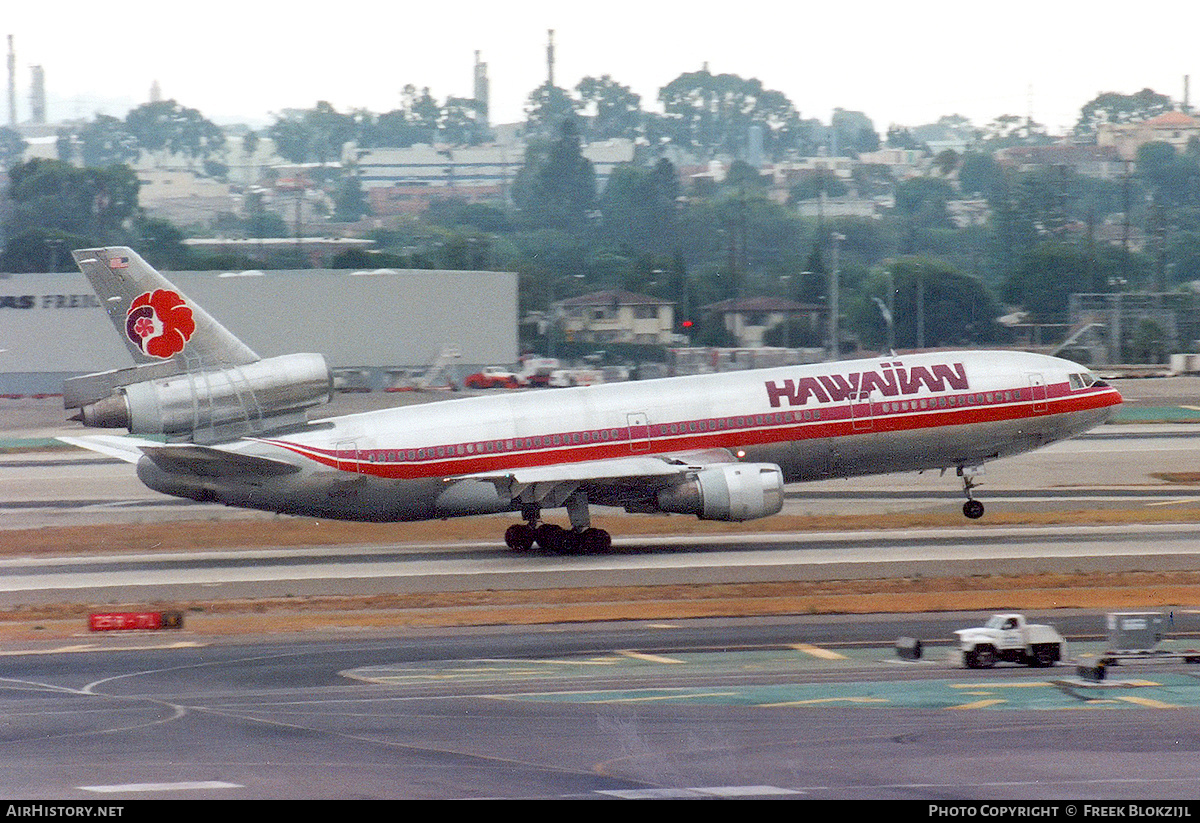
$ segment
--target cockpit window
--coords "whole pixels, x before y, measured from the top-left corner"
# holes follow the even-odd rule
[[[1097,382],[1095,376],[1086,372],[1068,375],[1071,389],[1075,390],[1079,390],[1091,387]]]

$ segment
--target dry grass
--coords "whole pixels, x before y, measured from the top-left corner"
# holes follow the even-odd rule
[[[494,518],[466,518],[447,521],[375,524],[284,517],[276,518],[209,520],[0,530],[0,555],[29,557],[77,554],[236,549],[254,547],[284,548],[366,544],[415,544],[483,541],[500,545],[505,526],[511,521]],[[1144,523],[1191,523],[1200,521],[1200,505],[1182,504],[1176,506],[1135,509],[1080,509],[1039,512],[990,512],[984,521],[968,521],[955,512],[933,513],[807,516],[780,515],[750,524],[709,522],[685,516],[618,516],[593,518],[593,523],[618,537],[772,533],[801,533],[920,528],[975,528],[983,530],[996,526],[1109,525]]]
[[[647,586],[406,594],[353,597],[302,597],[244,600],[27,607],[0,612],[0,640],[85,634],[86,616],[91,611],[184,611],[186,631],[199,634],[279,633],[310,631],[357,631],[382,628],[535,624],[578,621],[812,614],[897,613],[962,610],[1148,609],[1200,603],[1200,572],[997,575],[850,581],[783,582],[729,585]],[[104,553],[343,545],[397,542],[496,541],[503,521],[489,518],[418,524],[363,524],[284,518],[32,529],[2,531],[3,552],[11,556],[46,556],[65,553]],[[1170,511],[1109,509],[989,515],[986,526],[949,514],[885,515],[830,517],[777,517],[767,522],[775,533],[969,525],[986,531],[988,525],[1022,525],[1173,522],[1196,522],[1200,509],[1172,506]],[[745,526],[704,522],[682,517],[617,517],[596,522],[618,535],[749,533]]]
[[[96,606],[85,604],[19,608],[0,614],[0,641],[83,635],[90,611],[182,611],[187,632],[202,635],[259,634],[455,626],[522,625],[588,621],[822,614],[855,614],[1017,609],[1031,611],[1070,608],[1109,610],[1148,609],[1200,603],[1200,572],[1059,574],[713,585],[612,587],[383,595],[355,597],[300,597],[253,600],[187,601]]]

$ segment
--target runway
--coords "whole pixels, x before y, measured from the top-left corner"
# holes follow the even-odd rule
[[[1200,673],[1182,665],[1141,665],[1089,686],[1067,665],[1044,671],[1006,665],[984,672],[956,669],[946,661],[953,629],[976,625],[983,613],[810,615],[711,620],[647,619],[459,629],[366,629],[329,623],[307,633],[218,635],[186,628],[177,632],[90,633],[6,641],[0,650],[0,796],[120,804],[133,799],[564,799],[1085,800],[1193,800],[1200,773]],[[734,583],[1090,569],[1196,569],[1200,527],[1186,523],[1008,527],[988,524],[927,528],[779,533],[766,521],[736,535],[619,537],[611,556],[512,555],[493,540],[406,540],[402,524],[386,542],[326,547],[267,547],[203,552],[165,546],[141,555],[9,555],[0,561],[0,609],[22,604],[137,602],[379,592],[433,592],[720,581]],[[1188,427],[1106,427],[1092,436],[989,466],[980,491],[991,516],[1011,512],[1186,511],[1200,495],[1186,480],[1200,469],[1200,439]],[[131,523],[223,522],[271,517],[175,501],[141,489],[128,466],[66,452],[0,455],[1,530]],[[789,487],[785,516],[956,512],[962,501],[957,478],[929,473]],[[1060,626],[1073,657],[1104,649],[1104,610],[1050,610],[1028,616]],[[1172,604],[1168,648],[1200,646],[1200,617],[1190,604]],[[893,646],[900,635],[922,638],[928,652],[918,661],[899,661]]]
[[[1200,525],[1133,525],[1129,526],[920,530],[811,534],[760,534],[619,539],[610,555],[565,557],[540,554],[517,554],[487,544],[455,544],[264,549],[213,552],[177,551],[138,555],[0,558],[0,608],[57,603],[118,603],[326,596],[362,596],[398,593],[574,588],[578,587],[699,585],[835,579],[849,580],[1003,574],[1054,572],[1174,571],[1200,568]]]

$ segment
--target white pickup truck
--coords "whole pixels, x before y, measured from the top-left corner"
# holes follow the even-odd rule
[[[1041,667],[1051,666],[1064,658],[1065,640],[1052,626],[1027,623],[1023,614],[1006,613],[993,615],[982,627],[965,629],[954,631],[959,639],[958,652],[961,656],[962,664],[969,668],[990,668],[1000,661],[1005,661]]]

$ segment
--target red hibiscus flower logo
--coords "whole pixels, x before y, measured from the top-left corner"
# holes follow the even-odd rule
[[[148,356],[165,359],[182,351],[196,329],[192,311],[177,293],[161,289],[142,294],[133,301],[127,314],[126,329],[127,336]]]

